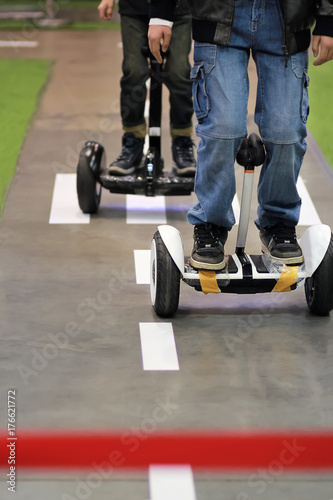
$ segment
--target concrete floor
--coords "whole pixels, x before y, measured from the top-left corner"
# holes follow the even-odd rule
[[[8,388],[17,389],[18,428],[23,429],[122,429],[140,425],[145,418],[151,416],[158,400],[170,400],[177,409],[159,425],[159,429],[331,428],[333,421],[333,360],[332,317],[313,317],[308,312],[303,289],[287,294],[262,294],[254,296],[203,295],[182,284],[179,311],[172,321],[180,367],[178,372],[150,372],[142,369],[139,329],[140,322],[163,322],[152,311],[148,285],[136,284],[133,249],[149,249],[155,226],[150,224],[126,225],[126,197],[103,191],[100,212],[87,224],[49,225],[49,216],[56,173],[76,173],[77,154],[85,140],[93,137],[104,144],[109,162],[120,152],[119,87],[121,56],[119,32],[38,32],[32,38],[40,43],[36,49],[0,49],[0,57],[46,58],[54,61],[52,73],[23,146],[0,226],[0,307],[1,329],[0,400],[5,402]],[[195,478],[197,500],[250,499],[326,500],[333,497],[333,478],[326,476],[277,477],[266,483],[264,494],[251,486],[248,477],[198,474]],[[76,482],[82,475],[64,473],[20,475],[16,497],[20,500],[59,499],[65,494],[74,496]],[[333,226],[333,182],[309,149],[301,174],[322,222]],[[130,473],[105,482],[88,497],[95,499],[149,499],[147,476]],[[196,199],[192,196],[166,199],[167,221],[182,231],[187,255],[191,251],[192,231],[186,220],[186,210]],[[167,99],[165,95],[163,119],[163,150],[167,166],[171,165]],[[248,253],[259,253],[257,230],[252,226],[249,234]],[[111,290],[107,303],[99,302],[98,311],[87,307],[87,301],[102,297],[103,290]],[[49,344],[57,345],[46,364],[38,360]],[[61,345],[61,333],[71,328],[76,330],[76,337]],[[227,251],[233,253],[236,235],[234,231],[227,242]],[[3,427],[7,419],[5,405],[0,406],[0,422]],[[248,129],[253,130],[252,87]],[[0,498],[11,498],[2,482]],[[237,171],[237,184],[240,189],[242,172]],[[306,229],[300,226],[299,235]]]

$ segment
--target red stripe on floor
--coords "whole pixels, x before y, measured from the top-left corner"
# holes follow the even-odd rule
[[[91,468],[103,462],[117,469],[124,468],[145,468],[152,464],[187,464],[199,469],[231,469],[244,470],[271,467],[274,471],[286,472],[290,471],[333,470],[333,431],[322,432],[237,432],[209,433],[205,432],[189,433],[177,433],[173,432],[157,433],[148,428],[148,423],[146,430],[111,433],[100,433],[65,431],[67,432],[21,432],[15,441],[3,432],[1,441],[8,446],[0,446],[0,466],[7,466],[11,441],[16,445],[16,466],[37,468]]]

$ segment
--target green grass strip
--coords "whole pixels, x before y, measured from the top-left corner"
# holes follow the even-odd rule
[[[12,178],[16,168],[17,161],[28,126],[36,108],[39,94],[48,77],[51,63],[43,60],[26,60],[14,59],[0,60],[0,79],[1,83],[0,102],[0,116],[1,128],[0,153],[0,217],[3,210],[6,195]]]
[[[309,68],[310,84],[309,89],[310,109],[310,113],[308,121],[308,127],[310,131],[331,167],[333,168],[333,142],[332,138],[333,120],[333,62],[328,62],[321,66],[313,67],[312,60]]]
[[[7,30],[16,31],[23,31],[29,29],[41,31],[50,30],[54,31],[55,30],[59,31],[60,30],[89,30],[120,30],[120,22],[91,21],[66,22],[57,27],[41,27],[37,26],[34,22],[27,20],[7,20],[5,21],[0,21],[0,30],[9,31]]]
[[[58,28],[59,30],[63,29],[64,30],[95,30],[99,31],[100,30],[120,30],[120,23],[118,22],[88,21],[76,22],[68,23]]]

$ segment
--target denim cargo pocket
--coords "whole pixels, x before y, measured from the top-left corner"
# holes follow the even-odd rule
[[[302,80],[302,88],[300,108],[300,115],[303,122],[306,124],[309,113],[309,107],[308,88],[309,84],[308,67],[307,51],[302,52],[291,56],[291,68],[295,76],[300,80]]]
[[[308,75],[307,70],[304,70],[303,77],[302,95],[301,106],[301,117],[303,122],[306,123],[308,118],[309,112],[309,103],[308,88],[310,80]]]
[[[191,78],[193,82],[193,105],[196,116],[199,123],[202,123],[203,119],[207,116],[210,109],[209,98],[207,93],[204,68],[204,63],[202,60],[201,62],[195,63],[191,71]]]
[[[294,74],[297,78],[302,78],[305,69],[307,65],[306,60],[307,62],[307,59],[303,53],[298,53],[290,56],[291,64],[291,68]]]

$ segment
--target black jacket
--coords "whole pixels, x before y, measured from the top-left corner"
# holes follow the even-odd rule
[[[319,35],[333,36],[333,0],[277,0],[280,2],[284,18],[285,38],[285,44],[284,48],[286,55],[291,54],[307,49],[311,39],[311,28],[315,24],[314,34]],[[229,45],[234,13],[234,0],[188,0],[193,21],[193,37],[196,41],[212,43],[220,45]],[[150,16],[168,20],[172,20],[174,15],[174,9],[179,0],[151,0]]]
[[[121,15],[125,15],[134,17],[139,16],[144,16],[149,17],[149,6],[150,0],[119,0],[119,12]],[[176,9],[175,16],[189,14],[188,6],[186,0],[180,0],[180,5]]]

